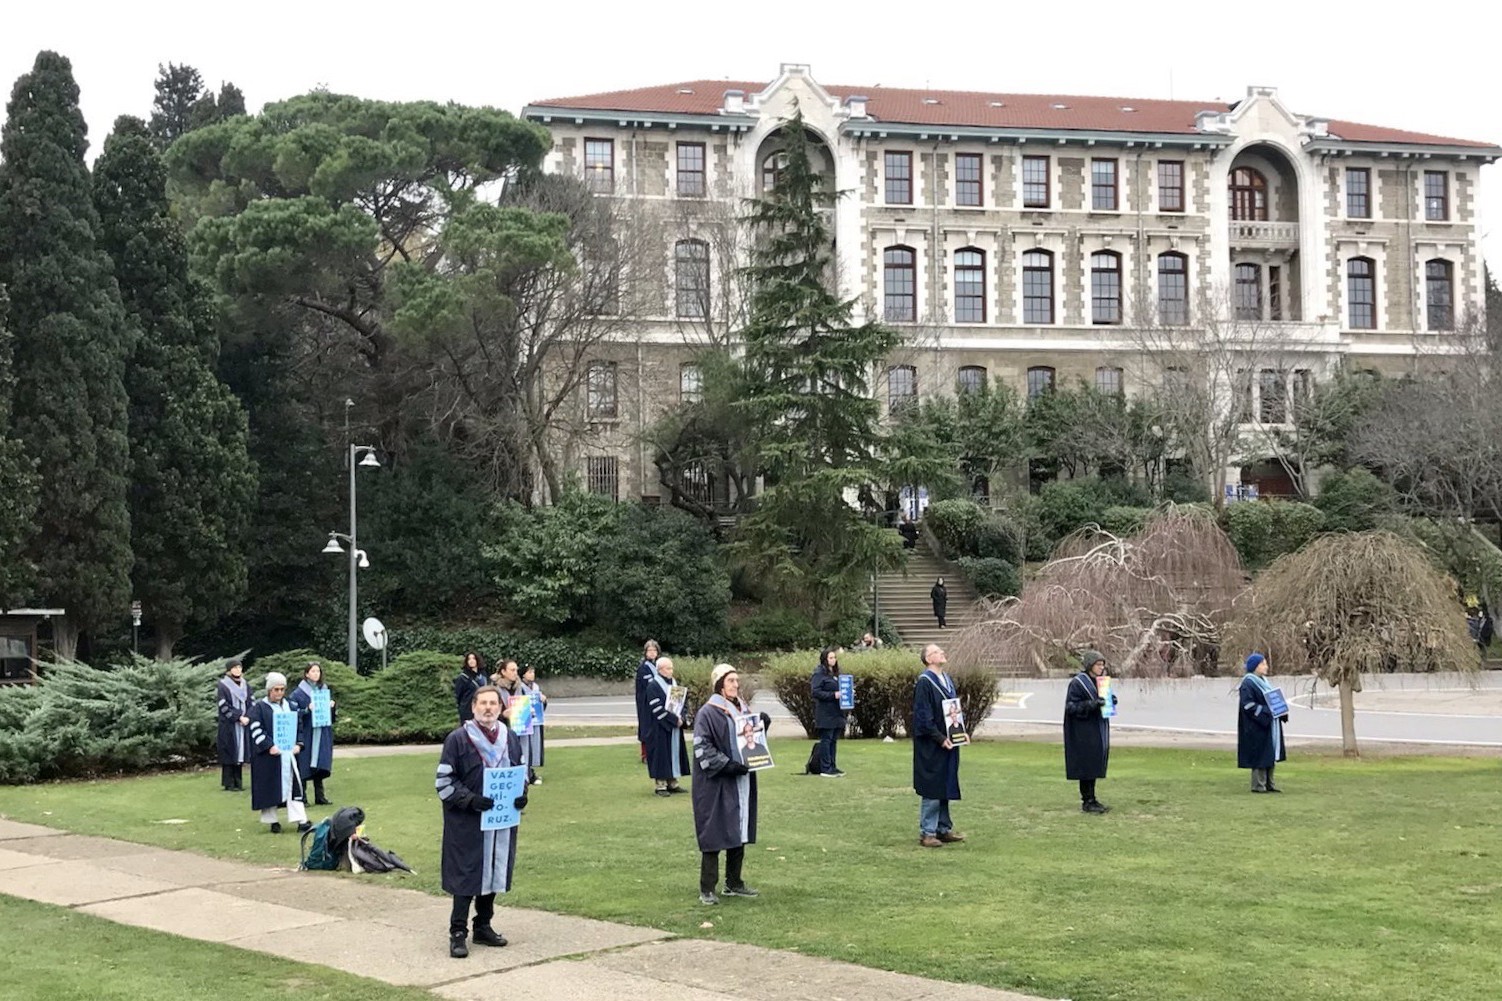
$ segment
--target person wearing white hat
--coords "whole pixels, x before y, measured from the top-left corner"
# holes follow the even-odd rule
[[[697,840],[701,852],[700,903],[713,905],[719,902],[715,892],[719,874],[719,855],[722,850],[726,855],[724,895],[739,897],[758,897],[758,892],[745,884],[742,872],[746,845],[756,841],[757,783],[745,762],[736,734],[736,718],[750,712],[749,706],[739,698],[739,676],[730,664],[715,665],[710,676],[713,694],[695,716],[693,728],[692,800]]]
[[[277,809],[286,806],[289,822],[296,823],[300,833],[310,830],[305,807],[305,792],[295,759],[307,737],[307,720],[295,712],[285,699],[287,682],[285,676],[275,671],[266,675],[266,696],[251,706],[249,731],[254,750],[251,762],[251,808],[260,812],[260,822],[268,825],[272,834],[282,832]],[[287,714],[293,721],[297,736],[292,747],[287,751],[275,744],[275,719],[280,714]]]

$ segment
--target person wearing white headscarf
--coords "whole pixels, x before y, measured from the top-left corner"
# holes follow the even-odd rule
[[[266,696],[251,707],[249,729],[254,751],[251,763],[251,808],[260,812],[260,822],[267,825],[272,833],[282,832],[277,809],[286,806],[289,822],[296,823],[300,833],[312,829],[307,820],[303,785],[295,759],[307,737],[305,723],[285,700],[287,682],[284,675],[271,671],[266,678]],[[275,745],[275,719],[283,714],[290,718],[296,735],[293,746],[288,750]]]
[[[724,895],[738,897],[757,897],[759,892],[744,883],[743,868],[746,844],[755,843],[757,820],[757,780],[747,767],[737,737],[737,717],[750,713],[750,707],[739,698],[739,677],[732,665],[719,664],[711,672],[712,696],[695,715],[693,730],[692,800],[697,840],[701,852],[700,903],[712,905],[719,902],[715,892],[719,874],[719,852],[726,852]]]

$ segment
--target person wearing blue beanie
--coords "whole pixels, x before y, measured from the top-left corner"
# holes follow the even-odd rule
[[[1265,679],[1270,665],[1263,654],[1255,652],[1247,657],[1244,666],[1245,674],[1238,692],[1238,767],[1251,770],[1251,792],[1256,793],[1277,793],[1282,791],[1274,784],[1273,772],[1277,763],[1287,759],[1282,727],[1289,717],[1285,714],[1274,716],[1267,696],[1275,688]]]

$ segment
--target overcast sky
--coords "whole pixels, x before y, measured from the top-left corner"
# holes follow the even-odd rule
[[[264,0],[251,4],[136,0],[94,15],[66,2],[13,4],[0,27],[0,79],[6,90],[44,48],[72,59],[94,155],[117,114],[148,115],[158,63],[191,63],[213,87],[228,79],[244,90],[250,109],[319,86],[364,97],[487,104],[517,112],[528,101],[692,79],[771,80],[782,62],[807,63],[817,80],[829,84],[1232,101],[1250,85],[1272,85],[1292,111],[1502,144],[1502,115],[1495,109],[1496,38],[1455,6],[1436,5],[1436,23],[1424,24],[1424,9],[1305,0],[1299,3],[1157,5],[1075,0],[1070,3],[791,3],[780,0],[736,4],[578,0],[481,4],[330,0]],[[1483,170],[1482,223],[1487,259],[1502,263],[1502,165]]]

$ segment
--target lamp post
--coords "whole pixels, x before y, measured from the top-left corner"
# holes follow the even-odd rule
[[[380,467],[374,447],[352,444],[348,445],[349,493],[349,534],[331,532],[322,553],[337,554],[346,552],[339,542],[344,541],[348,546],[349,566],[347,642],[347,664],[353,668],[357,667],[358,650],[357,570],[369,566],[368,556],[364,550],[358,548],[357,538],[356,467]]]

